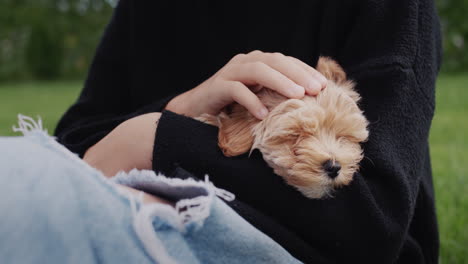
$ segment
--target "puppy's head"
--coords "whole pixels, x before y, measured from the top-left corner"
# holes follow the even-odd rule
[[[309,97],[302,100],[288,100],[277,106],[271,113],[268,118],[253,127],[254,142],[252,147],[259,149],[270,166],[290,184],[295,187],[308,197],[313,198],[319,198],[330,194],[335,187],[349,184],[354,174],[358,168],[358,164],[362,158],[360,143],[368,138],[367,122],[353,99],[337,87],[331,85],[317,97]]]
[[[269,115],[262,122],[251,115],[241,106],[234,106],[230,115],[220,123],[219,143],[225,154],[232,156],[244,153],[252,149],[260,149],[266,162],[274,169],[275,173],[283,177],[287,183],[295,187],[309,198],[320,198],[330,195],[334,188],[349,184],[362,158],[362,150],[360,144],[368,138],[367,121],[358,106],[359,96],[353,89],[354,84],[346,80],[346,74],[333,60],[321,58],[317,69],[323,73],[329,80],[327,87],[317,97],[307,96],[300,100],[296,99],[288,99],[266,89],[259,94],[261,99],[270,109]]]

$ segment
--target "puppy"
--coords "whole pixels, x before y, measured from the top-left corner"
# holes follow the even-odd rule
[[[264,159],[277,175],[282,176],[287,183],[293,186],[308,198],[322,198],[330,196],[335,188],[349,184],[358,168],[364,154],[359,143],[366,141],[369,133],[367,129],[368,122],[358,106],[360,96],[354,89],[354,82],[347,80],[344,70],[331,58],[321,57],[318,62],[317,68],[328,80],[327,87],[316,96],[306,96],[302,99],[289,99],[269,89],[263,89],[256,94],[269,110],[268,116],[263,120],[257,119],[241,105],[237,104],[229,105],[219,116],[202,115],[199,120],[219,127],[218,143],[225,156],[236,156],[257,149],[262,153]]]

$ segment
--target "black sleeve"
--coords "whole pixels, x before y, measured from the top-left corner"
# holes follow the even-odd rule
[[[232,158],[225,158],[217,146],[217,128],[165,110],[160,120],[156,134],[153,167],[156,171],[169,172],[180,166],[201,178],[207,173],[215,185],[235,193],[239,200],[271,217],[314,247],[327,257],[338,262],[393,263],[398,260],[403,245],[409,241],[415,245],[415,253],[431,257],[437,256],[437,252],[425,252],[409,230],[419,193],[431,176],[428,167],[428,134],[434,110],[434,83],[440,63],[439,31],[437,18],[432,1],[396,0],[381,1],[369,0],[359,2],[353,26],[341,50],[334,54],[357,83],[357,88],[363,98],[361,106],[370,122],[370,139],[364,144],[365,158],[351,185],[338,190],[332,199],[318,200],[308,199],[282,181],[264,162],[258,152],[249,157],[245,155]],[[433,239],[434,230],[428,230],[428,239]]]
[[[132,63],[129,57],[131,49],[132,7],[130,0],[120,0],[115,10],[112,19],[107,27],[98,47],[84,87],[77,101],[63,116],[57,126],[55,134],[59,142],[73,152],[78,154],[82,157],[87,149],[100,140],[122,122],[133,117],[150,112],[160,112],[175,94],[161,98],[138,108],[133,107],[129,102],[132,75],[130,68]]]

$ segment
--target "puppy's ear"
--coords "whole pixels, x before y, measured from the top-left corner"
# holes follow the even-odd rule
[[[337,62],[332,59],[328,57],[320,57],[318,61],[316,69],[329,80],[330,80],[336,83],[336,84],[340,84],[346,82],[347,76],[346,78],[346,74],[343,69]]]
[[[349,80],[347,80],[347,76],[343,69],[337,62],[330,58],[326,57],[320,57],[316,69],[321,73],[329,80],[334,82],[341,88],[346,91],[346,92],[356,103],[360,101],[360,97],[358,93],[354,90],[355,83]]]
[[[243,154],[249,151],[253,144],[253,127],[260,122],[257,118],[250,114],[245,108],[240,105],[234,105],[231,112],[227,115],[222,115],[219,120],[219,125],[218,144],[226,157],[235,156]]]

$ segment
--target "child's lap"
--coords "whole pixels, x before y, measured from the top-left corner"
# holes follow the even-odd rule
[[[4,263],[104,263],[108,262],[153,263],[142,248],[140,242],[131,227],[131,211],[127,200],[118,194],[110,184],[105,183],[98,172],[64,155],[44,136],[30,137],[0,138],[0,209],[2,213],[0,232],[0,255]]]
[[[151,172],[134,171],[128,174],[120,174],[122,181],[146,178],[155,183],[156,189],[167,186],[176,190],[183,190],[185,185],[191,185],[190,195],[193,196],[193,187],[197,189],[202,200],[190,204],[191,196],[188,205],[201,204],[193,213],[185,214],[175,210],[171,206],[158,204],[142,205],[134,196],[119,192],[111,182],[42,132],[31,133],[26,137],[0,138],[0,209],[3,213],[0,228],[0,263],[146,263],[175,261],[179,263],[298,263],[278,244],[249,224],[213,194],[215,189],[204,183],[196,183],[180,180],[172,181]]]

